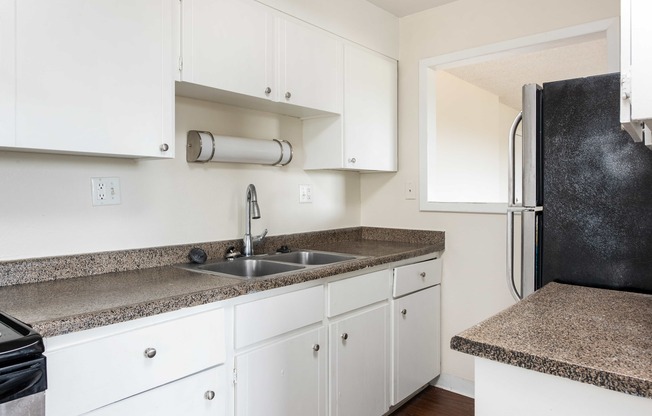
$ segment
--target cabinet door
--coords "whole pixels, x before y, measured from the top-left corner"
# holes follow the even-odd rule
[[[631,116],[632,120],[645,120],[649,128],[652,123],[652,55],[650,52],[649,42],[652,37],[652,27],[648,19],[652,11],[652,3],[648,0],[628,0],[631,4],[630,15],[626,17],[631,19],[630,33],[631,39]]]
[[[347,168],[363,170],[397,171],[397,62],[371,51],[347,44],[344,53],[344,156],[343,166]]]
[[[336,113],[342,113],[342,43],[324,32],[300,23],[278,17],[279,29],[279,54],[280,58],[279,69],[279,101],[310,108]]]
[[[226,412],[227,391],[224,367],[219,366],[168,384],[90,412],[88,416],[110,416],[127,415],[150,416],[176,416],[185,415],[200,416],[205,415],[224,416]]]
[[[392,405],[396,404],[436,377],[440,372],[440,286],[435,286],[430,288],[417,292],[394,301],[392,313],[394,322],[394,380]]]
[[[183,27],[182,31],[183,68],[181,77],[184,81],[261,98],[276,98],[276,89],[273,81],[274,61],[274,40],[273,17],[266,8],[252,1],[244,0],[183,0],[182,5]],[[266,93],[266,88],[270,88],[270,93]]]
[[[235,411],[237,416],[273,416],[306,415],[323,416],[325,412],[326,378],[326,331],[324,327],[314,329],[238,356],[235,359],[237,379],[235,389]]]
[[[15,104],[16,108],[15,131],[17,147],[50,151],[130,156],[174,157],[174,97],[173,74],[170,68],[172,60],[172,3],[168,0],[139,0],[124,2],[109,0],[64,0],[55,2],[44,0],[21,0],[15,2]],[[165,142],[169,150],[160,150]]]
[[[385,304],[330,324],[331,384],[330,394],[331,414],[339,416],[376,416],[384,414],[389,409],[388,402],[389,359],[388,348],[389,306]]]

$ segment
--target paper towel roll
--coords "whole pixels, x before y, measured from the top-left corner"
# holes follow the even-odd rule
[[[292,160],[293,154],[292,144],[285,140],[268,140],[216,135],[209,132],[195,131],[189,131],[187,137],[187,162],[212,162],[243,163],[286,166]]]

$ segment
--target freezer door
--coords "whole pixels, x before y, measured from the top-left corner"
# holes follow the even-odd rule
[[[522,195],[524,207],[534,207],[541,206],[543,202],[541,189],[542,179],[541,116],[542,88],[536,84],[525,84],[522,89],[522,167]]]

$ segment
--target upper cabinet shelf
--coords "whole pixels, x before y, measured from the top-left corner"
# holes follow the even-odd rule
[[[254,2],[245,0],[186,0],[182,2],[181,54],[177,90],[178,95],[199,98],[300,117],[342,113],[342,41],[328,33]]]
[[[170,0],[137,0],[128,2],[71,0],[64,2],[41,0],[0,0],[0,145],[1,149],[130,157],[148,157],[167,158],[174,157],[174,101],[173,74],[168,69],[172,60],[172,38],[173,8]]]

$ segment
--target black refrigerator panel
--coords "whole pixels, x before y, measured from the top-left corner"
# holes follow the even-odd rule
[[[543,204],[541,262],[541,286],[552,281],[596,287],[652,293],[652,152],[641,143],[635,143],[627,133],[621,130],[619,120],[619,74],[605,75],[544,84],[542,105],[543,187]]]

